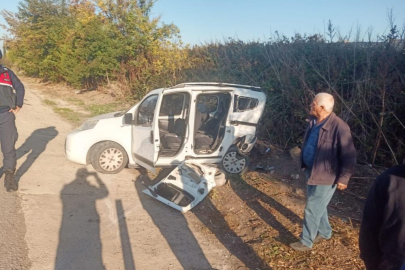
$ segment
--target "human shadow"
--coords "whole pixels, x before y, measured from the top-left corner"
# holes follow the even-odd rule
[[[100,235],[100,217],[96,208],[96,201],[108,196],[108,191],[105,185],[99,177],[97,173],[89,172],[84,168],[77,170],[76,179],[63,187],[60,195],[63,205],[63,212],[62,221],[59,234],[59,241],[55,263],[55,270],[74,269],[105,269],[102,259],[102,245]]]
[[[241,200],[245,202],[247,206],[251,208],[257,215],[259,217],[269,225],[269,226],[278,231],[279,235],[275,239],[283,244],[287,245],[298,240],[291,231],[286,228],[278,219],[263,206],[265,204],[269,207],[275,210],[287,219],[292,223],[301,225],[303,221],[299,216],[289,209],[268,195],[259,190],[245,182],[239,175],[230,181],[230,185],[234,192],[238,195]]]
[[[209,198],[205,198],[204,205],[207,211],[201,211],[197,208],[193,212],[197,217],[216,237],[230,253],[236,257],[249,269],[273,269],[267,265],[264,260],[259,257],[253,249],[253,248],[243,241],[230,227],[228,223],[225,219],[223,215],[216,207]]]
[[[120,235],[122,251],[125,270],[135,270],[135,266],[133,254],[127,225],[126,220],[125,211],[123,207],[122,200],[116,200],[115,203],[116,203],[116,207],[118,219]]]
[[[150,186],[155,184],[161,180],[171,172],[171,169],[163,169],[155,178],[151,179],[147,176],[146,170],[140,169],[141,174],[135,182],[135,188],[141,201],[142,206],[148,213],[152,219],[153,223],[157,226],[160,232],[166,240],[183,269],[212,269],[211,265],[205,256],[197,240],[190,229],[188,223],[183,214],[176,210],[166,206],[158,201],[151,198],[142,192],[146,188],[141,182],[143,181]],[[151,267],[153,263],[151,262]]]
[[[216,207],[210,199],[206,198],[204,202],[205,211],[197,207],[193,211],[201,221],[217,238],[227,249],[250,269],[271,269],[266,262],[257,255],[253,248],[243,241],[229,226],[222,213]],[[239,198],[273,229],[277,230],[279,234],[276,240],[286,245],[298,239],[271,213],[263,206],[265,204],[277,211],[291,222],[297,224],[302,224],[302,219],[293,212],[266,194],[253,187],[245,182],[237,175],[237,179],[233,179],[229,181],[232,189]]]
[[[16,151],[16,158],[17,160],[29,153],[25,161],[20,166],[17,171],[15,175],[15,181],[18,183],[23,175],[28,171],[35,161],[45,150],[48,143],[56,137],[59,133],[54,126],[50,126],[50,127],[38,129],[33,132],[26,140]],[[3,166],[0,170],[0,178],[3,174]]]

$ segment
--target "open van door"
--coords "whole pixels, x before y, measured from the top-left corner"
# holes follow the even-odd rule
[[[132,127],[132,153],[136,163],[150,171],[155,172],[155,164],[158,158],[160,146],[160,140],[158,122],[158,114],[162,97],[162,91],[158,91],[148,96],[141,102],[136,111],[134,117],[134,123]]]

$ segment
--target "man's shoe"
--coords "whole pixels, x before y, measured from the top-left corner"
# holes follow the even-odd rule
[[[11,170],[9,169],[5,171],[5,182],[4,184],[7,192],[14,191],[18,190],[18,187],[14,177],[15,170]]]
[[[326,241],[331,240],[326,238],[325,238],[319,235],[317,235],[313,242],[315,244],[316,244]]]
[[[305,245],[300,241],[293,243],[290,244],[290,247],[297,251],[303,252],[304,251],[308,251],[312,249],[312,248],[309,247]]]

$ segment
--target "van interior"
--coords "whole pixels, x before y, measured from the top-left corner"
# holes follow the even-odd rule
[[[194,126],[194,149],[197,154],[208,154],[213,152],[218,148],[221,143],[225,133],[226,120],[230,106],[231,98],[230,93],[213,93],[201,94],[197,96],[195,121]],[[190,95],[186,92],[182,93],[164,94],[159,114],[159,130],[161,145],[159,156],[164,157],[171,157],[177,155],[181,149],[183,145],[187,129],[188,120],[190,109]]]
[[[229,93],[209,93],[197,95],[197,99],[194,130],[194,151],[198,154],[208,154],[214,152],[220,145],[224,137],[226,125],[226,120],[230,106],[231,96]]]
[[[181,149],[183,145],[184,141],[188,118],[190,105],[190,95],[185,92],[183,93],[178,93],[168,94],[163,96],[162,102],[159,114],[159,130],[161,145],[159,156],[168,157],[175,156]]]

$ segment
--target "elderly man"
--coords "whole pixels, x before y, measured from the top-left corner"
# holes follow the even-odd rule
[[[297,251],[306,251],[311,249],[314,244],[331,238],[332,234],[332,230],[328,218],[327,207],[336,189],[342,190],[346,188],[355,166],[356,158],[356,154],[349,126],[332,112],[334,104],[333,96],[327,93],[319,93],[315,97],[310,107],[311,118],[304,137],[304,141],[301,156],[301,168],[305,169],[305,173],[307,184],[307,201],[304,216],[303,230],[299,241],[291,244],[290,246]]]

